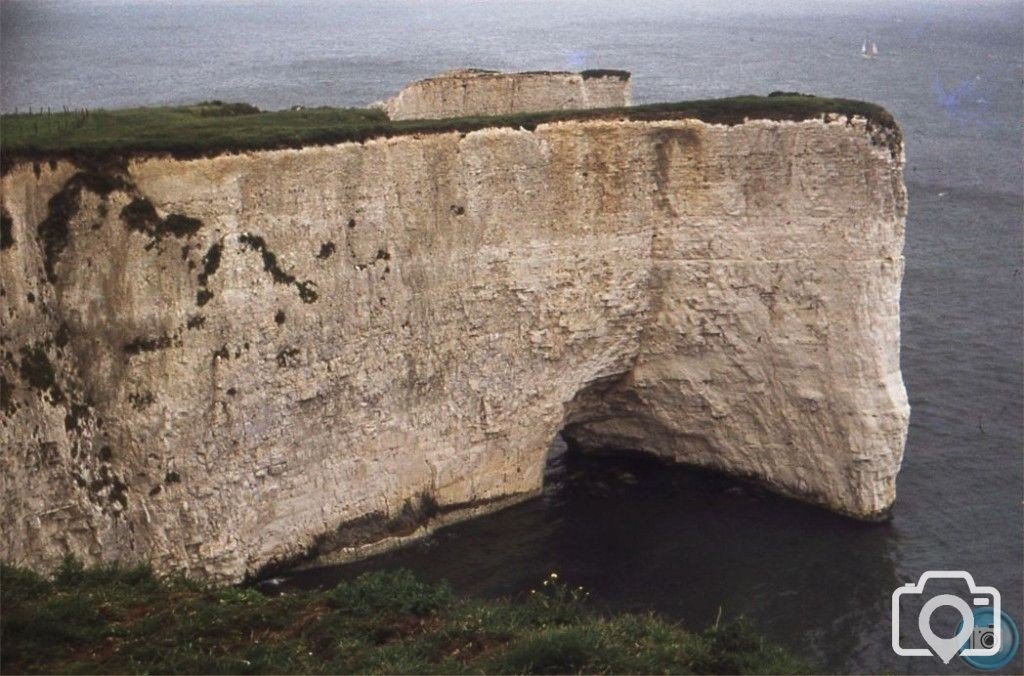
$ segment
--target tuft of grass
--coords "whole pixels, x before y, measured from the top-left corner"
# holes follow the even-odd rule
[[[602,616],[586,606],[586,592],[551,578],[524,599],[492,601],[456,598],[446,585],[425,584],[406,571],[368,573],[330,590],[266,596],[250,587],[213,587],[179,578],[160,580],[149,569],[112,566],[88,569],[69,559],[49,578],[6,564],[0,570],[0,640],[0,671],[7,673],[716,673],[797,673],[807,668],[779,648],[767,644],[741,621],[692,634],[652,614]]]
[[[496,127],[535,129],[540,124],[571,120],[625,119],[641,121],[683,119],[698,119],[710,123],[737,124],[749,119],[804,120],[832,113],[865,117],[876,127],[898,132],[892,116],[878,105],[845,99],[826,98],[777,91],[770,96],[748,96],[604,109],[541,112],[499,116],[399,121],[390,121],[382,110],[326,107],[263,112],[248,104],[213,101],[184,107],[140,108],[45,114],[11,114],[0,116],[3,132],[2,159],[4,168],[19,160],[46,160],[62,157],[74,159],[107,160],[125,155],[170,154],[179,157],[207,156],[230,152],[323,145],[405,135],[471,131]]]

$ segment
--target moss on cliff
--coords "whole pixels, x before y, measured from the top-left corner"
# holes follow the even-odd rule
[[[278,263],[277,256],[268,247],[263,237],[246,233],[239,236],[239,242],[244,247],[260,253],[264,264],[264,270],[270,274],[275,283],[295,286],[301,299],[305,303],[312,303],[317,301],[319,297],[315,289],[317,285],[310,280],[300,281],[293,275],[284,271]]]
[[[61,253],[66,248],[71,236],[70,222],[78,213],[81,206],[80,199],[83,191],[87,190],[104,198],[116,189],[123,189],[125,185],[119,171],[94,161],[95,158],[86,158],[81,164],[83,168],[72,176],[48,201],[46,217],[37,225],[37,234],[43,246],[44,266],[48,280],[52,283],[57,282],[56,266]],[[4,161],[7,156],[5,148]]]
[[[518,601],[458,600],[445,585],[425,585],[406,572],[367,574],[328,591],[266,596],[249,587],[208,587],[183,580],[158,580],[146,569],[84,569],[69,560],[50,580],[18,568],[2,567],[1,666],[4,673],[682,673],[790,673],[804,668],[780,649],[767,644],[741,622],[724,624],[693,634],[652,615],[601,616],[586,607],[584,592],[559,583],[554,577]]]
[[[146,246],[147,250],[157,245],[167,235],[171,235],[177,238],[187,238],[197,233],[202,226],[202,221],[180,214],[170,214],[165,218],[160,218],[150,201],[144,197],[136,197],[120,211],[120,218],[128,228],[150,237],[152,241]]]
[[[892,116],[878,105],[845,99],[824,98],[790,93],[777,93],[772,96],[748,96],[636,106],[625,108],[559,111],[500,116],[424,120],[390,121],[380,109],[319,108],[255,113],[237,103],[233,114],[207,114],[195,112],[200,106],[172,108],[141,108],[91,112],[85,118],[76,113],[45,115],[3,115],[0,119],[4,132],[2,155],[4,170],[16,161],[47,159],[64,156],[76,159],[139,154],[170,154],[182,157],[213,155],[226,152],[297,147],[348,142],[403,135],[471,131],[491,127],[535,128],[542,123],[570,120],[620,119],[639,120],[697,119],[712,123],[737,124],[749,119],[804,120],[832,113],[863,116],[877,127],[898,131]]]

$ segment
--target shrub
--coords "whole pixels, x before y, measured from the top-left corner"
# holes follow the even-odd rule
[[[718,626],[694,635],[653,615],[598,615],[585,606],[585,592],[552,576],[524,601],[456,599],[446,585],[425,584],[406,571],[368,573],[328,591],[288,593],[268,598],[251,587],[210,587],[181,580],[159,580],[146,568],[86,567],[68,558],[49,579],[15,567],[0,567],[1,672],[212,673],[682,673],[690,672],[745,673],[799,671],[802,666],[755,634],[743,623]]]
[[[369,616],[383,614],[410,614],[416,616],[429,615],[450,606],[454,600],[450,589],[446,584],[431,585],[418,581],[407,569],[391,572],[376,572],[366,573],[349,582],[343,582],[326,594],[328,604],[339,611],[355,616]]]

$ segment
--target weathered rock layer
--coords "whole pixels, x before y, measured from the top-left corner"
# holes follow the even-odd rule
[[[630,74],[624,71],[585,71],[581,73],[559,72],[532,72],[510,73],[470,69],[447,72],[434,77],[412,83],[382,105],[391,120],[430,119],[470,116],[490,116],[534,112],[623,107],[630,105]]]
[[[15,164],[3,178],[2,313],[2,557],[45,568],[69,553],[88,561],[140,560],[210,578],[231,580],[313,550],[391,541],[420,527],[531,495],[540,488],[546,448],[560,429],[584,445],[625,447],[757,479],[782,492],[858,517],[875,518],[892,504],[909,410],[899,370],[899,309],[905,200],[899,147],[858,118],[716,126],[688,120],[563,122],[527,130],[498,129],[196,159],[138,158],[121,165]]]

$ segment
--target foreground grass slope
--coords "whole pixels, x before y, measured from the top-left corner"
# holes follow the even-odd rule
[[[742,96],[729,98],[648,105],[614,109],[546,112],[503,116],[391,122],[380,109],[324,108],[263,112],[247,104],[227,104],[216,101],[181,107],[6,115],[0,116],[0,143],[5,165],[17,159],[44,159],[62,156],[102,157],[125,154],[168,153],[180,156],[199,156],[235,151],[297,147],[418,133],[465,132],[488,127],[520,127],[532,129],[541,123],[573,119],[619,119],[642,120],[691,118],[713,123],[736,124],[748,119],[804,120],[832,112],[865,117],[880,127],[896,129],[892,117],[883,108],[869,103],[780,92],[767,96]]]
[[[405,572],[368,574],[328,591],[267,596],[251,588],[205,586],[184,580],[159,581],[146,569],[84,569],[69,561],[51,579],[6,566],[0,570],[0,630],[2,637],[0,664],[4,673],[529,673],[787,673],[801,670],[801,665],[778,648],[766,644],[741,623],[724,624],[694,635],[652,615],[599,616],[584,605],[584,594],[552,579],[518,602],[456,599],[447,587],[423,584]]]

